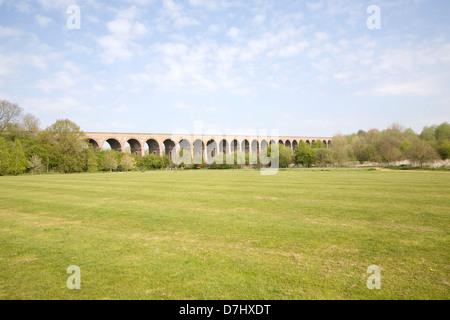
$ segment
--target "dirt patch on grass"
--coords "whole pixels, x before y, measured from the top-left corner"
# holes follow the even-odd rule
[[[376,167],[375,169],[378,171],[383,172],[423,172],[431,172],[446,173],[450,173],[450,171],[431,170],[425,170],[415,169],[405,170],[393,169]]]
[[[337,245],[333,245],[323,251],[325,253],[337,252],[340,253],[358,253],[359,251],[359,249],[348,249],[336,246]]]
[[[259,196],[255,196],[252,198],[259,200],[280,200],[279,198],[275,197],[269,197]]]
[[[39,259],[37,258],[33,257],[35,258],[26,258],[20,259],[15,261],[16,264],[26,264],[31,262],[36,261]]]

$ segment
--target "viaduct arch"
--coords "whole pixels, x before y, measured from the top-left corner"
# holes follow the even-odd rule
[[[234,151],[244,151],[253,154],[258,154],[270,144],[277,143],[269,137],[247,136],[202,135],[193,135],[189,134],[181,135],[159,134],[114,133],[85,132],[90,144],[95,148],[102,149],[107,142],[113,150],[120,151],[125,151],[125,145],[128,144],[131,152],[143,157],[147,146],[149,154],[154,154],[158,156],[165,154],[170,156],[170,153],[173,148],[189,150],[193,159],[203,157],[206,159],[220,153],[230,154]],[[314,141],[321,141],[328,148],[331,144],[332,137],[302,137],[280,136],[278,142],[294,151],[296,150],[300,141],[310,144]]]

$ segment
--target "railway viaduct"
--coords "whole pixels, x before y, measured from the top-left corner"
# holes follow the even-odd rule
[[[135,153],[141,156],[145,156],[145,151],[148,147],[149,154],[154,154],[160,156],[163,154],[169,155],[173,148],[190,150],[191,157],[197,157],[201,153],[204,157],[208,154],[213,156],[218,153],[224,153],[228,154],[234,151],[241,151],[252,154],[258,154],[267,147],[269,143],[279,143],[293,150],[296,150],[300,141],[310,144],[315,141],[321,141],[328,148],[331,143],[331,137],[303,137],[283,136],[277,137],[276,141],[271,137],[247,136],[201,135],[179,134],[156,134],[122,133],[99,133],[89,132],[85,134],[91,144],[96,148],[102,149],[107,142],[112,149],[118,151],[125,151],[127,143],[129,146],[131,153]]]

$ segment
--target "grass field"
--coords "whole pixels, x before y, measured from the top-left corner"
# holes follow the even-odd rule
[[[0,177],[0,299],[450,299],[450,283],[449,225],[450,219],[450,174],[446,172],[393,172],[362,169],[294,169],[280,172],[274,176],[261,176],[258,170],[199,170],[85,174]],[[67,269],[71,264],[81,267],[81,290],[70,290],[66,287]],[[381,267],[381,290],[369,290],[366,285],[370,264]]]

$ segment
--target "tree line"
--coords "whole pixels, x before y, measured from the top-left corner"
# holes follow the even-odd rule
[[[422,132],[418,134],[409,128],[404,128],[400,125],[395,123],[385,130],[372,129],[367,131],[360,130],[356,133],[348,135],[337,134],[332,139],[331,146],[327,149],[319,142],[310,146],[304,143],[300,143],[297,149],[292,156],[292,163],[300,165],[310,167],[314,165],[323,166],[327,166],[331,165],[338,166],[372,163],[390,165],[400,161],[408,160],[413,165],[423,166],[437,160],[445,160],[450,158],[450,127],[449,123],[445,122],[441,124],[423,128]]]
[[[88,141],[78,125],[67,119],[57,121],[45,129],[40,129],[39,120],[32,114],[25,114],[20,106],[5,100],[0,100],[0,175],[17,175],[27,172],[35,174],[45,172],[60,172],[65,173],[111,171],[152,170],[171,167],[194,168],[208,167],[214,169],[237,168],[249,166],[249,153],[234,152],[234,164],[207,164],[202,160],[202,164],[186,165],[182,163],[178,165],[173,164],[167,155],[159,156],[148,154],[143,157],[133,154],[108,150],[96,150]],[[292,164],[305,167],[318,166],[340,166],[371,162],[391,164],[403,160],[408,160],[421,166],[438,159],[448,159],[450,155],[450,125],[445,122],[441,124],[424,128],[420,134],[395,124],[382,131],[372,129],[366,132],[362,130],[350,135],[337,134],[332,139],[331,145],[328,149],[321,141],[315,141],[310,145],[301,141],[294,151],[287,147],[279,144],[279,167],[288,167]],[[254,166],[260,167],[259,158]]]

